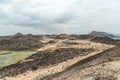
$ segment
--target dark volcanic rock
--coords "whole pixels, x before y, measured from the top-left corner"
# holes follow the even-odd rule
[[[15,37],[20,37],[24,35],[20,33],[19,33],[18,33],[13,36]]]
[[[80,61],[66,69],[65,71],[55,74],[46,76],[41,79],[42,80],[53,80],[53,79],[61,76],[67,74],[65,73],[70,73],[68,75],[63,78],[67,79],[67,77],[72,75],[73,76],[75,75],[71,74],[71,71],[76,72],[81,70],[87,68],[97,65],[108,62],[113,61],[120,60],[120,47],[114,47],[114,48],[104,51],[98,54],[91,57],[89,57]],[[96,75],[95,80],[117,80],[117,78],[113,76],[97,76]]]
[[[62,49],[58,49],[52,52],[39,52],[36,54],[35,54],[25,60],[32,60],[30,61],[25,62],[12,65],[5,68],[1,70],[0,71],[0,76],[3,77],[7,77],[14,76],[20,74],[22,74],[27,71],[33,71],[39,68],[44,68],[44,67],[60,63],[61,62],[71,59],[75,58],[74,57],[86,55],[94,51],[93,49],[79,49],[71,48],[65,49],[67,48],[60,48]]]
[[[79,45],[79,43],[75,42],[64,42],[65,45],[72,45],[70,46],[75,45]]]
[[[87,40],[90,40],[94,38],[94,36],[90,35],[81,35],[80,34],[79,39],[85,40],[83,39]]]
[[[54,38],[59,39],[65,39],[69,37],[69,35],[65,34],[62,34],[58,35]]]
[[[39,39],[31,35],[27,35],[17,34],[15,35],[11,38],[7,40],[4,39],[0,41],[0,50],[28,50],[38,48],[42,46],[42,44],[39,40]]]
[[[93,37],[95,38],[91,39],[91,41],[96,42],[108,44],[115,44],[116,41],[108,37]]]
[[[114,35],[106,33],[107,32],[102,32],[94,31],[88,34],[88,35],[100,37],[114,37]]]
[[[53,40],[49,40],[51,41],[47,42],[47,44],[53,44],[57,42]]]

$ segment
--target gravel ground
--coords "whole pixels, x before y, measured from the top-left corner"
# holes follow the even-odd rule
[[[81,80],[81,77],[77,76],[74,75],[77,74],[78,70],[80,72],[82,70],[86,68],[95,66],[101,64],[106,63],[104,62],[108,62],[120,60],[120,47],[115,47],[115,48],[107,50],[101,53],[96,55],[83,60],[78,62],[78,63],[75,64],[68,68],[67,70],[53,75],[44,77],[42,80]],[[105,80],[103,79],[93,79],[96,80]],[[105,71],[108,72],[109,71],[110,73],[111,71],[112,70],[108,70],[108,71]],[[113,80],[112,78],[108,80]],[[91,74],[89,71],[88,73],[90,73],[89,76]],[[82,79],[85,80],[89,80],[87,79]],[[82,74],[84,73],[80,73],[78,74]],[[96,74],[94,73],[92,73],[94,75]],[[95,70],[93,71],[96,71],[97,74],[97,71]],[[76,78],[78,79],[73,79]],[[109,79],[104,79],[107,80]],[[103,64],[102,66],[104,66]],[[111,66],[110,68],[112,68]],[[87,74],[87,70],[86,72]],[[91,80],[93,80],[92,78]],[[113,79],[115,80],[117,79]],[[72,78],[73,77],[75,78]]]

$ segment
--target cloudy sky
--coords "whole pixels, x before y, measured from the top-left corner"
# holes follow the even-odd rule
[[[103,31],[114,33],[120,33],[120,0],[0,0],[0,35],[8,35],[18,33],[18,32],[28,34],[26,33],[39,34],[57,34],[62,33],[75,34],[87,33],[94,30]]]

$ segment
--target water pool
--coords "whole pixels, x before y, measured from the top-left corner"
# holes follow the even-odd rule
[[[4,68],[2,67],[7,67],[8,66],[19,62],[23,60],[36,53],[38,52],[36,51],[0,51],[0,69]]]

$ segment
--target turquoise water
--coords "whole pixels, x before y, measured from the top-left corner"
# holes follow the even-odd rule
[[[120,40],[120,37],[115,37],[112,39],[116,40]]]
[[[114,37],[111,38],[115,40],[120,40],[120,34],[114,34],[113,33]]]
[[[3,69],[1,68],[6,67],[10,65],[15,64],[23,60],[36,53],[35,51],[23,51],[25,52],[19,51],[20,52],[14,51],[0,51],[0,69]]]
[[[113,37],[113,39],[118,40],[120,40],[120,35],[115,35],[115,37]]]

